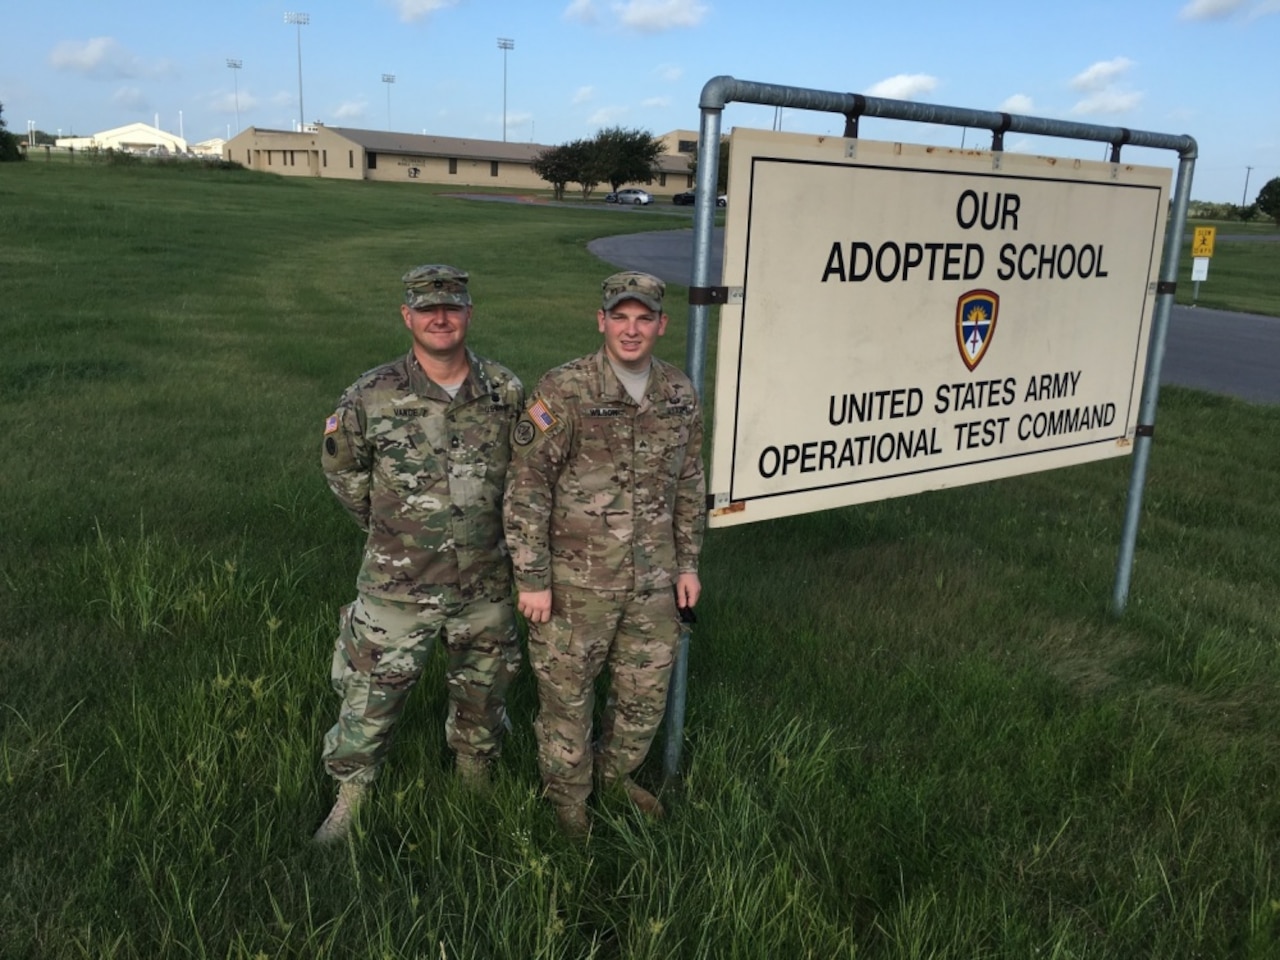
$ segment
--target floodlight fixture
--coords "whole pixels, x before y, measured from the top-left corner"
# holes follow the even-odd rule
[[[387,128],[390,133],[391,127],[391,85],[395,83],[396,79],[394,74],[383,73],[381,78],[383,83],[387,85]]]
[[[240,116],[238,98],[238,71],[242,68],[243,64],[242,59],[226,58],[226,66],[233,71],[233,80],[235,91],[236,129],[238,134],[240,130]]]
[[[301,36],[301,26],[310,24],[310,17],[308,13],[302,12],[285,12],[284,17],[284,23],[296,25],[299,96],[299,130],[305,130],[305,113],[303,95]]]
[[[497,47],[503,51],[503,141],[506,142],[507,138],[507,52],[514,48],[514,40],[509,38],[497,38]]]

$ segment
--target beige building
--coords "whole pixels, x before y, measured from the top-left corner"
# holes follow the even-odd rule
[[[94,149],[105,150],[109,149],[140,154],[184,154],[189,151],[186,139],[166,132],[148,124],[138,122],[96,133],[89,137],[69,137],[56,139],[56,146],[60,148],[71,148],[78,151]]]
[[[547,145],[446,137],[334,127],[316,124],[298,132],[249,127],[225,144],[223,156],[252,170],[290,176],[307,176],[357,180],[397,181],[524,190],[546,190],[550,185],[531,170],[531,162]],[[657,196],[668,197],[693,186],[687,155],[670,151],[659,160],[659,171],[652,183],[640,185]],[[661,139],[665,145],[671,133]]]

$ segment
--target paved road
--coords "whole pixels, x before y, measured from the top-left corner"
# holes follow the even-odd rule
[[[1173,307],[1161,377],[1162,384],[1174,384],[1232,396],[1255,403],[1280,404],[1280,318],[1182,306]],[[688,286],[691,277],[692,229],[680,229],[602,238],[589,243],[588,249],[601,259],[620,268],[645,270],[670,282]],[[723,236],[722,227],[715,230],[712,277],[720,277]]]

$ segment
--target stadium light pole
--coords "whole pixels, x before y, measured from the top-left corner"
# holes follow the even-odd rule
[[[498,48],[503,51],[503,141],[506,142],[507,138],[507,52],[514,48],[514,40],[509,38],[498,38],[497,43]]]
[[[297,37],[297,49],[299,96],[299,131],[305,130],[305,112],[303,98],[303,84],[301,42],[301,26],[309,25],[310,19],[309,14],[304,12],[285,12],[284,17],[284,23],[296,25]]]
[[[395,75],[384,73],[382,76],[382,82],[387,85],[387,128],[390,133],[391,130],[391,85],[395,83],[396,79]]]
[[[226,61],[226,66],[233,71],[233,80],[235,92],[236,128],[238,134],[240,131],[240,116],[238,100],[238,72],[243,66],[242,60],[229,58]]]

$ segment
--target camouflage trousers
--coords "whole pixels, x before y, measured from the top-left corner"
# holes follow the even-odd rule
[[[545,624],[530,624],[529,659],[537,680],[540,707],[535,726],[540,770],[548,798],[560,804],[583,801],[591,794],[593,775],[606,782],[625,777],[643,762],[663,717],[669,681],[680,630],[674,597],[670,589],[637,594],[630,592],[602,592],[559,586],[553,588],[551,619]],[[601,715],[600,735],[593,748],[591,740],[595,699],[595,681],[607,665],[610,677],[609,692]]]
[[[410,692],[422,674],[437,636],[442,636],[447,655],[446,684],[448,695],[445,729],[447,743],[458,755],[496,758],[506,721],[505,693],[519,669],[520,653],[511,600],[495,601],[484,598],[465,602],[443,594],[419,603],[392,602],[360,594],[355,602],[343,608],[332,664],[331,681],[342,700],[338,721],[325,735],[322,758],[328,773],[339,781],[373,782],[390,746],[392,734]]]

